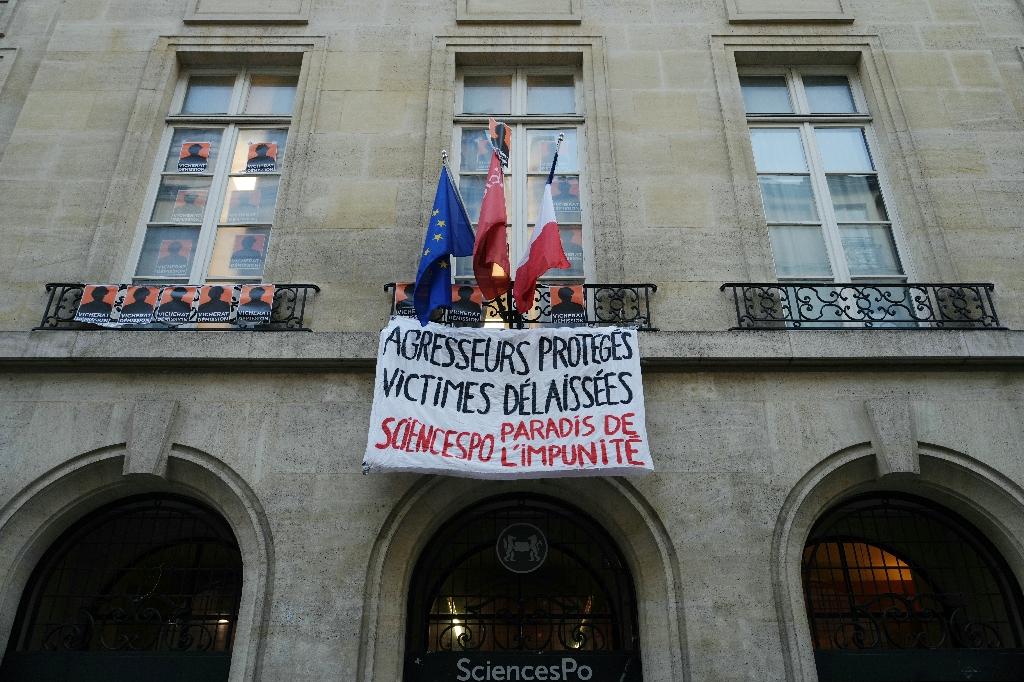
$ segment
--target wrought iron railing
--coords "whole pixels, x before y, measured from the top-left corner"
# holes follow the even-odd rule
[[[721,286],[721,291],[732,290],[736,309],[737,323],[733,329],[838,329],[851,328],[874,329],[971,329],[992,330],[1005,329],[1000,323],[992,301],[993,284],[985,283],[886,283],[870,282],[848,283],[776,282],[772,283],[726,283]]]
[[[247,326],[235,325],[230,318],[226,324],[205,324],[197,328],[204,331],[234,331],[238,330],[261,331],[312,331],[305,323],[306,306],[311,293],[321,291],[316,284],[275,284],[270,323]],[[75,316],[82,298],[85,285],[81,283],[46,283],[47,301],[41,322],[32,330],[98,330],[107,327],[76,321]],[[178,329],[197,329],[194,321],[181,324],[172,324],[155,319],[146,325],[123,326],[118,329],[133,331],[162,331]]]
[[[511,281],[507,295],[498,298],[482,301],[480,321],[467,322],[462,315],[458,320],[450,309],[438,309],[432,321],[452,326],[484,326],[492,322],[514,328],[523,328],[535,326],[619,326],[636,328],[641,331],[658,331],[653,325],[651,310],[651,294],[657,291],[656,284],[592,284],[572,285],[582,287],[583,298],[581,311],[575,315],[561,315],[557,309],[558,304],[552,305],[551,294],[552,286],[544,285],[537,286],[536,303],[534,308],[524,313],[517,310],[511,292]],[[391,300],[390,315],[411,315],[411,301],[405,305],[396,298],[397,283],[387,283],[384,288]]]

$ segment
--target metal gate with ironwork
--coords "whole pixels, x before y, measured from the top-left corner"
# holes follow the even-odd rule
[[[585,514],[568,505],[546,497],[522,494],[493,498],[450,519],[430,541],[419,560],[410,588],[406,680],[417,681],[491,675],[495,667],[506,668],[498,675],[510,674],[508,668],[558,668],[558,676],[568,679],[641,680],[635,598],[632,578],[623,558],[604,530]]]
[[[168,495],[148,495],[124,499],[93,512],[63,534],[40,561],[23,595],[8,648],[0,668],[0,678],[5,680],[92,679],[145,679],[149,682],[227,680],[242,583],[242,564],[238,545],[227,523],[212,510],[189,499]]]

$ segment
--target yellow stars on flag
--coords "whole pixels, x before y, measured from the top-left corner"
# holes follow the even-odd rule
[[[430,254],[430,249],[428,248],[424,250],[423,255],[424,256],[426,256]]]
[[[448,263],[444,261],[438,261],[438,267],[442,269],[447,269],[448,267]]]
[[[436,224],[437,224],[437,227],[441,228],[445,227],[446,223],[444,220],[438,220]]]
[[[442,235],[440,233],[436,233],[433,238],[435,242],[436,241],[439,241],[443,239]]]
[[[436,217],[440,212],[439,209],[434,209],[432,212],[432,217]]]

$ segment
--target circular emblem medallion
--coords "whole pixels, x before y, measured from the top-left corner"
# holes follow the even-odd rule
[[[499,534],[496,545],[496,550],[499,561],[506,569],[512,572],[523,574],[535,571],[543,564],[546,558],[548,549],[547,540],[543,532],[534,525],[526,523],[515,523],[508,526]]]

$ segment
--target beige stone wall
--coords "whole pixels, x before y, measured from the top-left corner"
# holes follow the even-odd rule
[[[838,492],[894,487],[942,500],[989,531],[1019,576],[1024,576],[1024,513],[1002,513],[998,488],[983,477],[1024,483],[1024,465],[1019,455],[1024,382],[1001,373],[720,372],[648,373],[645,379],[649,432],[657,473],[638,479],[574,479],[512,483],[359,473],[372,385],[370,375],[226,373],[216,376],[185,373],[143,378],[127,373],[2,376],[0,460],[0,614],[0,640],[5,641],[27,566],[52,537],[81,513],[82,501],[153,489],[179,490],[209,500],[232,518],[252,574],[267,609],[241,625],[236,679],[247,679],[240,667],[259,665],[258,679],[323,680],[349,670],[346,679],[395,679],[400,669],[407,575],[424,541],[444,520],[475,499],[512,490],[537,490],[580,505],[601,521],[624,548],[640,595],[645,680],[719,680],[812,679],[790,671],[790,653],[808,647],[798,579],[779,574],[777,559],[796,493],[818,486],[807,481],[853,461],[816,503],[826,507]],[[883,450],[877,429],[886,405],[893,415]],[[879,480],[878,470],[906,455],[908,464]],[[788,624],[802,633],[791,642],[781,639]],[[248,645],[249,626],[266,629]],[[788,609],[783,596],[795,592],[798,606]],[[203,483],[197,465],[217,483]],[[247,537],[250,522],[261,539]]]
[[[289,172],[292,189],[277,217],[267,279],[314,281],[325,287],[312,319],[318,330],[376,329],[386,315],[381,283],[413,276],[423,217],[436,174],[435,140],[448,134],[447,118],[427,112],[432,70],[438,70],[435,36],[521,38],[600,36],[601,82],[583,82],[608,103],[607,111],[587,112],[611,139],[608,159],[586,159],[602,163],[601,218],[616,226],[618,240],[600,242],[593,258],[596,280],[652,281],[660,286],[656,321],[665,329],[723,329],[731,323],[728,301],[716,290],[721,281],[769,278],[772,265],[746,146],[725,143],[745,133],[734,115],[738,94],[730,59],[716,63],[715,41],[751,35],[766,45],[806,52],[806,35],[826,36],[835,43],[871,43],[871,63],[861,67],[879,75],[880,92],[871,93],[883,158],[893,179],[893,199],[907,237],[909,269],[917,279],[994,281],[1004,321],[1015,327],[1022,320],[1020,262],[1024,92],[1024,21],[1017,3],[937,0],[890,3],[850,0],[822,3],[827,13],[837,5],[853,22],[825,23],[729,22],[730,11],[757,14],[757,2],[585,3],[579,23],[457,23],[455,2],[406,2],[395,4],[320,3],[310,9],[308,23],[235,24],[183,23],[195,2],[147,4],[86,0],[71,7],[45,3],[16,3],[0,47],[18,47],[17,63],[0,97],[0,179],[6,204],[0,223],[5,245],[0,262],[5,291],[0,318],[3,329],[26,329],[39,316],[43,281],[120,279],[139,216],[173,77],[174,51],[160,36],[184,36],[199,41],[234,35],[250,45],[273,45],[275,39],[322,35],[305,75],[306,93],[292,139],[309,145]],[[793,8],[817,12],[806,1]]]

